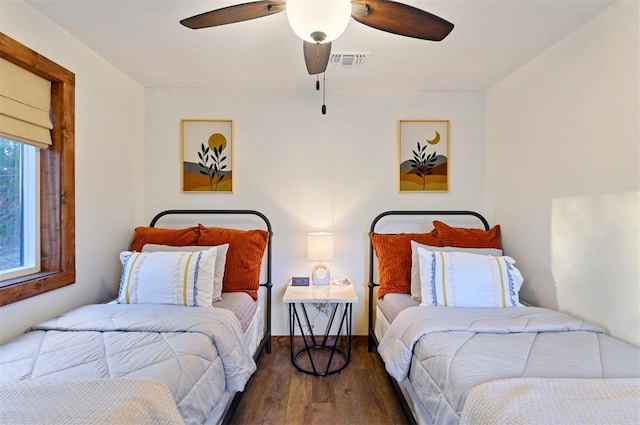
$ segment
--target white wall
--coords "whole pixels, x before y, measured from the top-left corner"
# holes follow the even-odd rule
[[[636,344],[640,343],[640,81],[639,3],[635,1],[619,1],[489,90],[487,96],[486,207],[493,219],[504,226],[503,239],[507,251],[517,259],[526,281],[522,291],[523,297],[536,304],[559,309],[607,326],[613,334]]]
[[[305,259],[307,231],[330,230],[335,234],[335,260],[328,263],[334,276],[347,276],[352,280],[360,299],[354,310],[354,334],[366,334],[366,299],[368,232],[371,221],[378,213],[391,209],[425,209],[464,208],[480,210],[483,204],[483,170],[485,122],[483,92],[386,93],[327,92],[328,113],[324,116],[320,114],[321,97],[313,88],[313,80],[310,76],[310,90],[302,92],[250,91],[221,92],[204,89],[146,89],[147,112],[145,150],[145,224],[160,210],[171,208],[249,208],[262,210],[273,224],[274,335],[288,334],[285,307],[280,300],[291,275],[308,275],[313,264]],[[235,132],[234,194],[203,194],[181,193],[180,120],[184,118],[233,119]],[[415,194],[398,194],[397,167],[397,127],[399,119],[449,119],[451,123],[451,177],[449,193]]]
[[[77,278],[75,284],[0,308],[0,343],[21,333],[29,326],[80,305],[104,301],[115,294],[120,273],[117,253],[129,243],[132,228],[142,221],[144,110],[144,89],[24,2],[20,1],[0,1],[0,26],[2,32],[75,73],[76,77],[76,138],[75,143],[76,161],[75,165],[76,189],[76,260]]]

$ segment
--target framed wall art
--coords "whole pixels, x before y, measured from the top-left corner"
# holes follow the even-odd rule
[[[450,124],[448,120],[400,120],[398,129],[399,187],[399,192],[445,192],[449,190],[449,128]]]
[[[203,119],[182,119],[181,124],[181,150],[182,172],[182,192],[196,192],[231,193],[233,189],[233,122],[229,120]]]

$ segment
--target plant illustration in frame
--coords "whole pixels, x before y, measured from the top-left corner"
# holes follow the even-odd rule
[[[449,151],[449,120],[400,120],[399,125],[398,145],[399,149],[399,192],[437,192],[448,191]]]
[[[233,184],[232,164],[233,154],[232,120],[209,120],[185,119],[181,121],[182,143],[182,190],[186,192],[232,192]]]

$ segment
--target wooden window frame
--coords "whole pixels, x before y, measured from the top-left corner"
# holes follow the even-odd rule
[[[40,193],[41,265],[40,272],[21,277],[0,282],[0,306],[6,305],[74,283],[76,278],[75,267],[75,168],[75,74],[0,32],[0,57],[21,67],[51,82],[51,107],[54,126],[52,133],[52,146],[40,151]]]

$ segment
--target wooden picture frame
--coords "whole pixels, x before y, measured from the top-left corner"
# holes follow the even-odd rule
[[[233,193],[233,120],[219,119],[181,119],[181,186],[183,192],[210,193]]]
[[[447,192],[449,188],[449,164],[450,126],[449,120],[400,120],[398,127],[398,169],[399,189],[400,193],[409,192]]]

